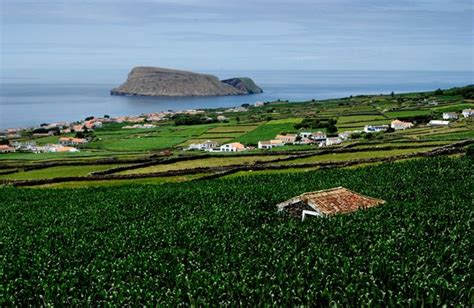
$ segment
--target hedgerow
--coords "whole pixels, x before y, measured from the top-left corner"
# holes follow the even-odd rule
[[[335,169],[310,172],[248,176],[188,183],[69,190],[0,188],[0,254],[1,258],[0,305],[133,305],[146,304],[169,305],[328,305],[337,304],[345,306],[380,305],[471,305],[473,278],[472,250],[473,188],[472,158],[443,158],[439,157],[353,169]],[[275,204],[306,191],[335,187],[344,186],[364,194],[386,200],[386,205],[357,213],[325,219],[310,219],[304,222],[276,213]]]

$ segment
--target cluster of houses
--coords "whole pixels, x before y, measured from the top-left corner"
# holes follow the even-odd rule
[[[441,115],[443,120],[432,120],[427,124],[430,126],[449,126],[451,122],[450,121],[454,120],[454,121],[458,120],[460,116],[458,113],[454,112],[445,112]],[[461,114],[465,118],[467,118],[474,117],[474,109],[464,109]]]
[[[210,152],[239,152],[244,151],[249,149],[253,149],[251,147],[247,147],[242,144],[238,142],[231,143],[220,145],[216,142],[209,140],[206,141],[201,143],[195,144],[190,144],[188,148],[188,150],[198,150]]]
[[[0,153],[28,152],[33,153],[54,153],[75,152],[79,152],[79,149],[76,147],[87,143],[87,139],[80,138],[60,137],[58,144],[47,144],[43,146],[39,146],[33,141],[28,141],[22,142],[14,141],[9,144],[11,145],[0,145]]]

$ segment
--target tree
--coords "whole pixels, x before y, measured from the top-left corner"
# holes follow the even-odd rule
[[[90,117],[86,117],[85,120],[85,121],[89,121],[95,118],[93,117],[95,116],[88,116]]]
[[[236,118],[237,123],[240,123],[240,118],[238,115]]]
[[[433,93],[437,96],[443,95],[444,91],[439,88]]]
[[[109,119],[110,117],[110,116],[106,114],[106,115],[103,116],[103,118]]]
[[[396,95],[395,94],[393,90],[390,95],[392,98]]]
[[[241,105],[241,107],[248,108],[250,105],[247,103],[245,103]]]

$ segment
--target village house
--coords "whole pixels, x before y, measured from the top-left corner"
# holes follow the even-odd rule
[[[277,140],[280,140],[284,142],[285,143],[295,143],[298,136],[295,134],[288,134],[284,135],[278,135],[274,138]]]
[[[72,127],[72,131],[77,132],[84,132],[84,125],[82,124],[76,124],[78,125],[73,125]]]
[[[86,139],[82,138],[63,137],[62,137],[60,138],[59,139],[59,144],[63,146],[78,145],[82,145],[87,143],[88,142]]]
[[[255,102],[254,106],[257,107],[264,106],[264,102],[257,101],[259,102]]]
[[[444,112],[442,116],[443,120],[450,120],[454,119],[452,120],[458,119],[458,114],[455,112]]]
[[[335,188],[305,193],[278,204],[276,205],[279,212],[285,212],[291,216],[303,219],[304,220],[306,216],[327,217],[340,214],[346,214],[354,212],[360,209],[364,209],[374,207],[385,203],[385,201],[360,194],[343,187]]]
[[[446,126],[450,125],[450,122],[449,121],[437,120],[432,120],[430,121],[429,121],[428,125],[431,126]]]
[[[412,127],[413,127],[413,123],[409,122],[400,121],[398,119],[391,122],[390,127],[395,130],[403,130],[408,129]]]
[[[226,121],[228,121],[228,118],[222,115],[218,115],[217,118],[217,120],[221,122]]]
[[[298,144],[303,145],[310,144],[314,143],[314,139],[313,141],[312,139],[303,137],[304,138],[302,138],[298,141],[295,142],[295,144]]]
[[[300,137],[305,138],[311,138],[313,134],[312,132],[300,132],[299,135]]]
[[[340,144],[344,141],[339,137],[329,137],[327,138],[326,139],[325,144],[326,146],[330,146]]]
[[[212,151],[213,149],[218,147],[219,145],[218,143],[210,140],[208,140],[202,143],[192,144],[189,145],[188,150],[197,150]]]
[[[17,150],[13,147],[8,145],[0,145],[0,153],[13,153]]]
[[[236,152],[245,151],[246,149],[244,145],[240,143],[236,142],[233,143],[225,144],[221,146],[220,147],[220,151],[223,152]]]
[[[259,141],[258,144],[258,149],[270,149],[274,147],[284,146],[284,142],[281,140],[269,140],[267,141]]]
[[[389,127],[388,125],[366,125],[364,128],[364,132],[369,133],[373,133],[386,131]]]
[[[464,109],[463,111],[462,109],[462,113],[465,118],[472,117],[474,116],[474,109]]]
[[[344,131],[346,132],[339,133],[338,136],[341,140],[345,141],[348,140],[353,133],[352,131]]]

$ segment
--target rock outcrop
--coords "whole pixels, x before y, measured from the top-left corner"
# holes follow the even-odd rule
[[[135,67],[128,75],[127,80],[120,86],[111,90],[110,95],[127,95],[131,96],[135,95],[144,96],[216,96],[253,94],[264,92],[249,78],[234,78],[221,81],[215,76],[211,75],[156,67]]]

